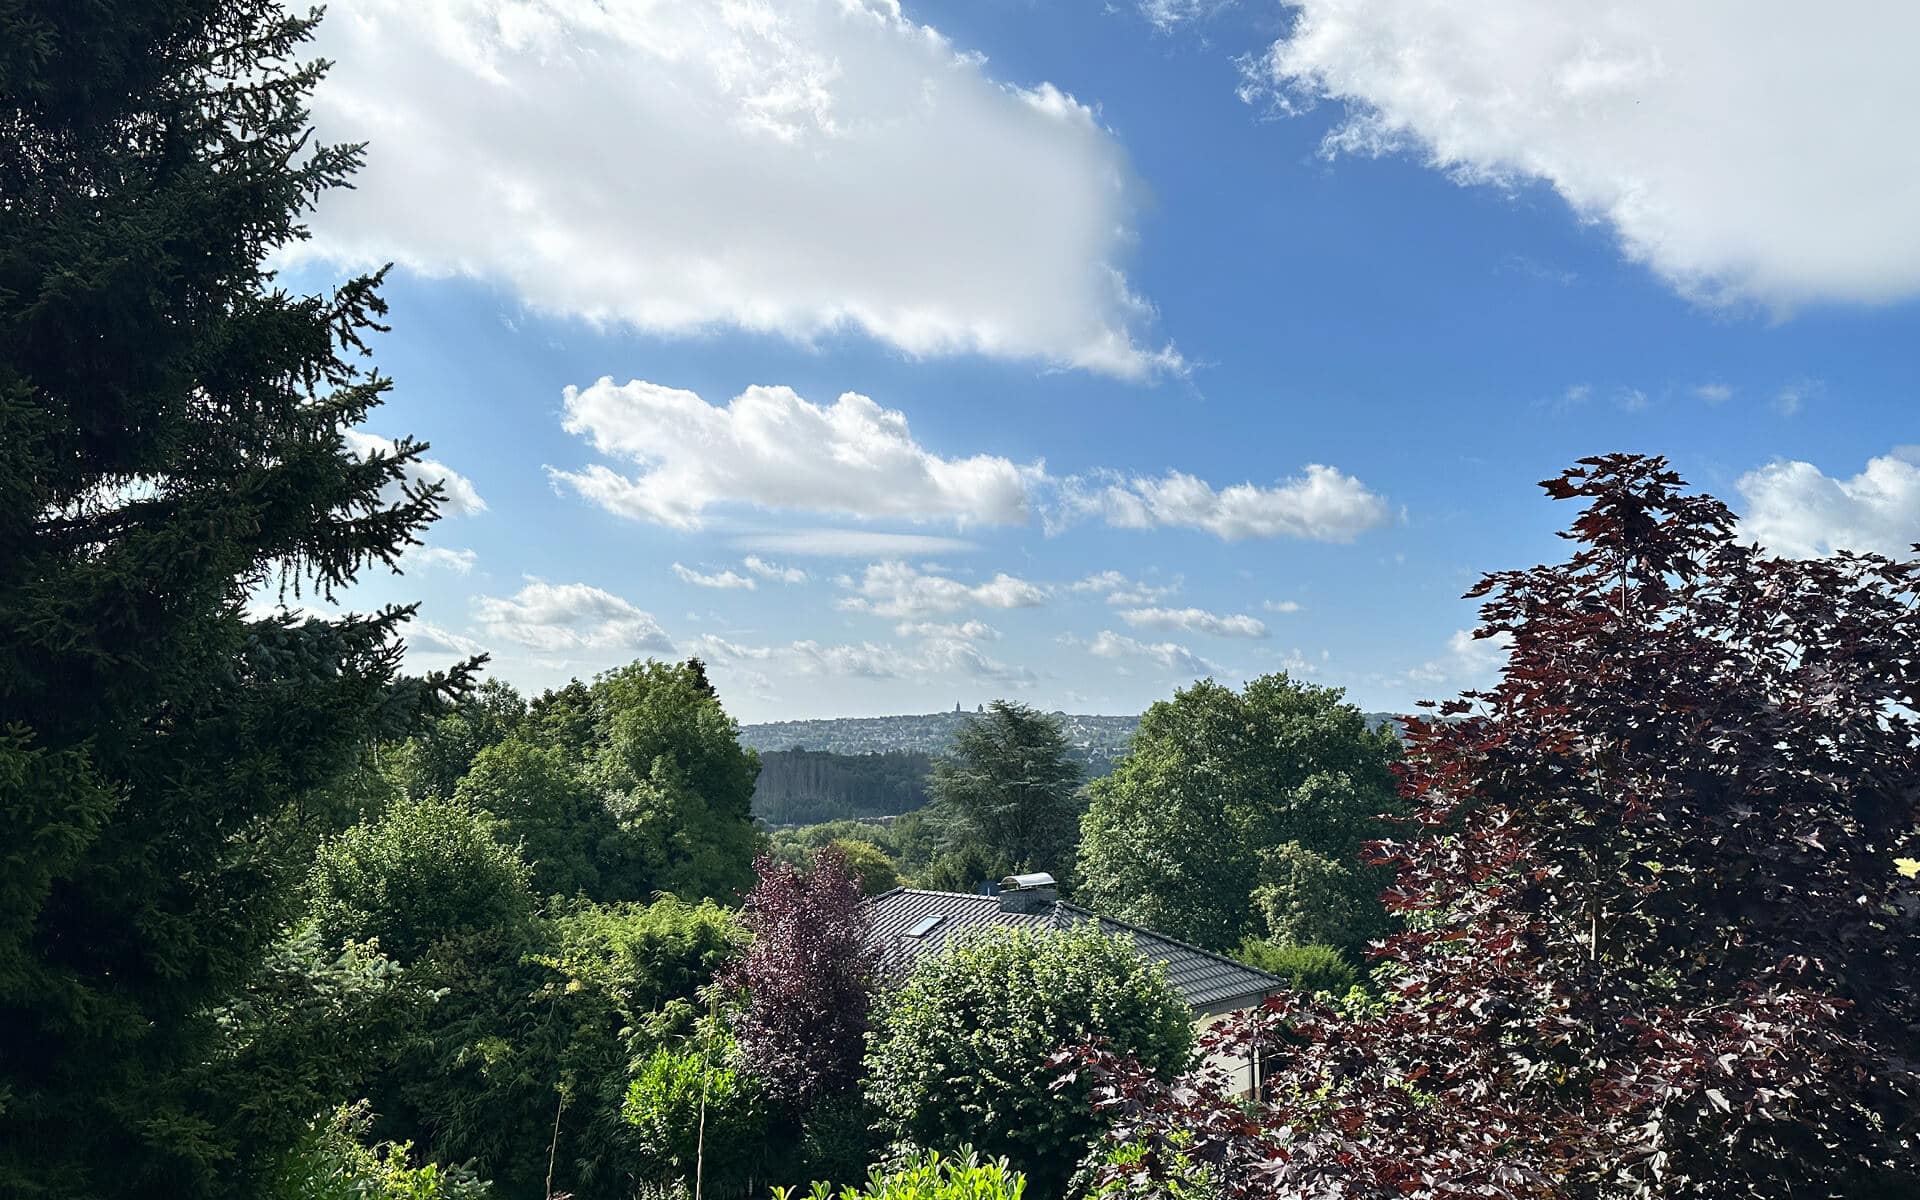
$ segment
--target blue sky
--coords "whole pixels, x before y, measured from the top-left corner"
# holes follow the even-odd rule
[[[1557,557],[1566,513],[1533,485],[1584,453],[1656,451],[1740,511],[1746,532],[1784,554],[1898,548],[1920,538],[1919,170],[1902,125],[1920,90],[1896,54],[1920,18],[1892,10],[1834,29],[1810,28],[1787,6],[1521,3],[1469,26],[1458,5],[1319,0],[1300,3],[713,3],[592,5],[583,0],[352,0],[332,6],[321,47],[340,63],[314,108],[323,137],[370,142],[360,188],[328,198],[286,273],[299,286],[391,259],[392,330],[375,348],[396,389],[365,432],[427,439],[458,500],[397,578],[367,578],[341,604],[422,601],[409,660],[426,667],[484,648],[497,674],[534,690],[646,655],[706,657],[730,710],[745,720],[918,711],[1006,696],[1073,711],[1134,712],[1200,673],[1231,680],[1286,668],[1386,710],[1483,682],[1496,664],[1459,595],[1480,572]]]

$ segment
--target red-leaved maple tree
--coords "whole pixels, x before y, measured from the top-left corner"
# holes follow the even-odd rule
[[[1203,1174],[1221,1195],[1248,1200],[1539,1198],[1706,1200],[1920,1196],[1920,887],[1902,870],[1920,815],[1920,561],[1847,553],[1808,561],[1774,558],[1739,538],[1734,515],[1716,499],[1692,493],[1660,457],[1590,458],[1543,485],[1552,498],[1582,502],[1566,563],[1487,575],[1468,595],[1482,600],[1480,635],[1511,647],[1501,681],[1411,725],[1401,783],[1413,809],[1406,836],[1371,849],[1397,876],[1384,898],[1406,927],[1379,948],[1385,985],[1374,1002],[1337,1004],[1291,994],[1218,1036],[1262,1055],[1266,1081],[1261,1102],[1244,1106],[1197,1079],[1170,1087],[1093,1048],[1062,1066],[1094,1077],[1119,1145],[1105,1176],[1150,1191],[1169,1177]]]
[[[880,971],[880,950],[869,940],[869,919],[860,882],[835,848],[820,849],[810,870],[783,864],[763,855],[755,861],[758,882],[748,895],[741,915],[754,940],[723,981],[745,992],[745,1006],[734,1024],[745,1067],[767,1084],[774,1100],[802,1109],[852,1087],[858,1080],[873,993]]]

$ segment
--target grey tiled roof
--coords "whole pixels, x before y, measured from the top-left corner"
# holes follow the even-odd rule
[[[1096,920],[1107,935],[1128,938],[1143,957],[1166,965],[1168,979],[1196,1015],[1231,1011],[1257,1003],[1262,998],[1289,985],[1282,978],[1136,926],[1099,915],[1064,900],[1033,914],[1003,911],[996,896],[898,888],[871,899],[872,937],[905,963],[985,929],[1000,927],[1061,929]],[[906,933],[927,917],[940,917],[940,922],[925,937],[909,937]]]

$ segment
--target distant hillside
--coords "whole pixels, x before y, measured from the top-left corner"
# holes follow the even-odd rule
[[[908,751],[929,755],[946,753],[957,729],[976,714],[965,710],[918,715],[814,719],[744,725],[741,731],[742,744],[764,752],[801,749],[847,755],[866,755]],[[1123,754],[1140,718],[1136,715],[1098,715],[1055,713],[1062,723],[1068,742],[1086,765],[1089,776],[1106,775]],[[1394,714],[1372,713],[1367,718],[1375,727],[1398,719]]]
[[[899,750],[854,755],[807,749],[761,750],[761,769],[752,802],[754,815],[772,824],[816,824],[836,820],[896,815],[917,809],[927,804],[926,782],[931,766],[931,756],[921,751]]]

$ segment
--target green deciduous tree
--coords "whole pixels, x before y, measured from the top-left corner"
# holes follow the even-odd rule
[[[1070,876],[1079,835],[1081,769],[1071,754],[1058,720],[1031,707],[996,699],[984,714],[959,726],[951,753],[935,761],[928,789],[950,847],[976,847],[1003,872],[1048,871],[1063,879]]]
[[[1045,1065],[1052,1053],[1097,1038],[1167,1078],[1186,1067],[1193,1042],[1189,1011],[1165,979],[1164,967],[1144,962],[1129,945],[1089,925],[1062,932],[999,928],[917,962],[904,985],[884,1002],[867,1060],[869,1099],[890,1134],[929,1147],[972,1145],[987,1153],[1005,1155],[1047,1195],[1056,1194],[1101,1127],[1082,1089],[1050,1090],[1053,1074]]]
[[[252,619],[248,606],[275,581],[311,589],[324,601],[370,564],[391,564],[435,512],[437,491],[403,482],[422,447],[408,441],[366,458],[348,449],[341,432],[368,417],[388,384],[357,361],[384,311],[374,277],[355,278],[328,295],[297,296],[275,287],[261,263],[302,234],[303,213],[356,166],[357,149],[310,144],[304,104],[320,68],[295,61],[313,20],[288,16],[274,0],[30,1],[0,6],[0,593],[0,1113],[0,1192],[41,1196],[251,1194],[273,1145],[231,1142],[237,1096],[194,1091],[188,1067],[214,1058],[220,1033],[211,1011],[251,979],[288,908],[305,846],[297,807],[378,738],[397,736],[422,701],[466,678],[404,681],[397,674],[403,609],[336,619]]]
[[[394,803],[378,820],[364,823],[332,839],[319,850],[308,883],[310,911],[326,943],[374,940],[404,962],[416,962],[440,939],[511,926],[531,913],[530,872],[516,849],[495,839],[491,818],[456,801],[403,799]]]
[[[1212,949],[1228,951],[1252,931],[1315,940],[1336,938],[1349,947],[1379,931],[1381,875],[1360,865],[1360,845],[1384,832],[1376,818],[1397,806],[1391,767],[1398,750],[1391,732],[1370,730],[1363,714],[1334,689],[1299,683],[1282,674],[1254,679],[1239,692],[1207,680],[1149,708],[1135,734],[1132,751],[1113,774],[1091,784],[1091,806],[1084,820],[1078,898],[1089,906]],[[1280,922],[1271,931],[1258,928],[1267,912]]]

